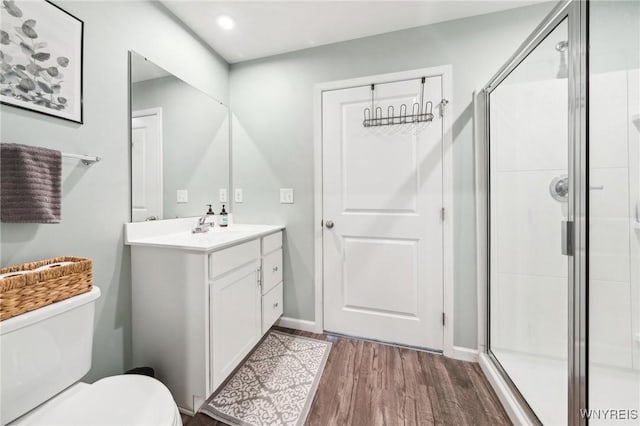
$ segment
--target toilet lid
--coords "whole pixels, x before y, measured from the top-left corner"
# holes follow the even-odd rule
[[[52,404],[51,408],[40,414],[38,419],[32,418],[33,424],[90,426],[88,425],[125,425],[129,426],[156,425],[172,426],[181,423],[177,407],[168,389],[158,380],[145,376],[132,374],[107,377],[96,382],[57,404]]]

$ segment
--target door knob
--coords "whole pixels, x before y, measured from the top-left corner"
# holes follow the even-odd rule
[[[568,202],[569,186],[569,179],[567,175],[561,175],[555,177],[551,182],[549,188],[550,193],[553,198],[557,201],[562,202]]]
[[[334,222],[330,220],[327,220],[325,224],[328,229],[330,229],[334,227]]]

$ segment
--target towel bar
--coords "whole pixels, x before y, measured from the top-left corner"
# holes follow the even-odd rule
[[[90,165],[95,163],[101,161],[101,158],[97,156],[92,156],[75,154],[63,153],[61,154],[63,157],[70,158],[79,159],[85,165]]]

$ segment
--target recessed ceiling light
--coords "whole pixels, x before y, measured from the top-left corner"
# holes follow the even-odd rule
[[[235,26],[235,22],[230,16],[222,14],[224,15],[218,15],[217,22],[218,24],[222,29],[229,30],[233,29]]]

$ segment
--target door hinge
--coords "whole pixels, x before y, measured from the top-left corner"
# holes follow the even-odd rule
[[[445,221],[445,209],[443,206],[441,209],[441,220],[444,221]]]
[[[446,313],[442,312],[442,325],[445,326],[445,314]]]
[[[574,256],[574,221],[561,221],[561,254],[568,256]]]

